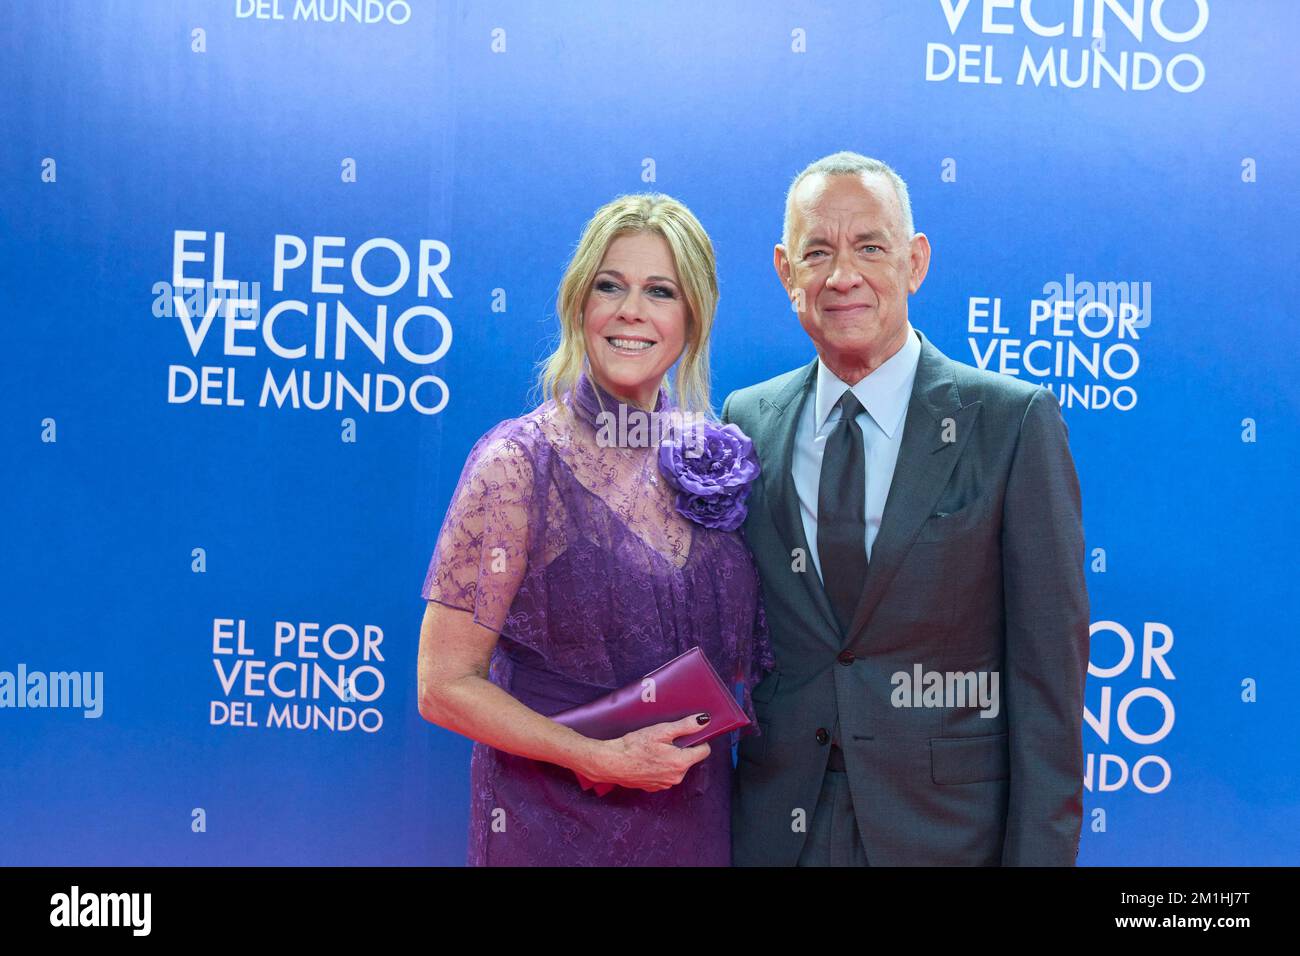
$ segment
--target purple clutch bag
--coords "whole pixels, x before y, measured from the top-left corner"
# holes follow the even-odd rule
[[[693,746],[749,724],[749,720],[698,645],[666,663],[642,678],[592,701],[551,716],[553,720],[593,739],[610,740],[654,724],[675,721],[695,713],[708,713],[711,720],[698,731],[675,739],[674,744],[680,747]],[[616,785],[609,783],[596,783],[578,773],[579,783],[586,789],[594,788],[597,795],[603,796]]]

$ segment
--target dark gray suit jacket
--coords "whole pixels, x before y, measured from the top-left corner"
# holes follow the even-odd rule
[[[795,429],[803,403],[815,390],[817,362],[729,395],[721,416],[753,438],[763,470],[751,493],[744,532],[758,564],[777,668],[753,690],[760,735],[741,738],[733,802],[733,862],[737,865],[794,865],[801,852],[827,764],[829,735],[838,719],[853,803],[864,848],[871,865],[1074,865],[1082,819],[1082,712],[1090,632],[1079,487],[1058,402],[1049,389],[950,360],[919,333],[921,351],[895,471],[850,634],[843,639],[810,556],[791,474]],[[925,672],[998,672],[1001,705],[995,718],[980,717],[980,707],[901,707],[891,704],[895,672],[914,674],[916,664]]]

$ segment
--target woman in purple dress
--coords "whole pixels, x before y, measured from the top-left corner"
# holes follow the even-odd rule
[[[713,246],[688,208],[661,193],[620,197],[599,210],[588,224],[559,289],[561,340],[540,378],[545,401],[531,412],[496,425],[474,445],[451,501],[422,589],[426,604],[418,663],[420,710],[425,719],[472,738],[469,864],[474,865],[729,865],[732,762],[729,736],[682,749],[671,741],[699,729],[707,714],[654,725],[610,741],[591,740],[547,717],[626,685],[698,644],[723,679],[743,686],[743,707],[753,721],[750,691],[772,665],[755,566],[739,528],[747,487],[758,467],[749,442],[734,426],[717,427],[708,398],[708,340],[718,295]],[[708,417],[712,472],[739,477],[726,494],[696,499],[658,446],[654,423],[673,413]],[[579,786],[576,774],[617,785],[602,797]],[[671,393],[663,379],[677,365]]]

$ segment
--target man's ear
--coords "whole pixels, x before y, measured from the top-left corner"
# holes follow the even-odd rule
[[[789,295],[792,285],[792,267],[785,248],[780,242],[774,246],[774,267],[780,281]]]
[[[927,236],[923,233],[916,233],[909,242],[910,251],[908,291],[913,294],[919,289],[927,274],[931,255],[931,251]]]

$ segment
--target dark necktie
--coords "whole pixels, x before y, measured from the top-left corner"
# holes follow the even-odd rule
[[[862,590],[867,569],[865,498],[866,479],[863,433],[855,418],[863,407],[850,388],[837,404],[842,416],[826,440],[819,481],[817,524],[817,547],[823,584],[839,622],[843,635],[847,635]]]

